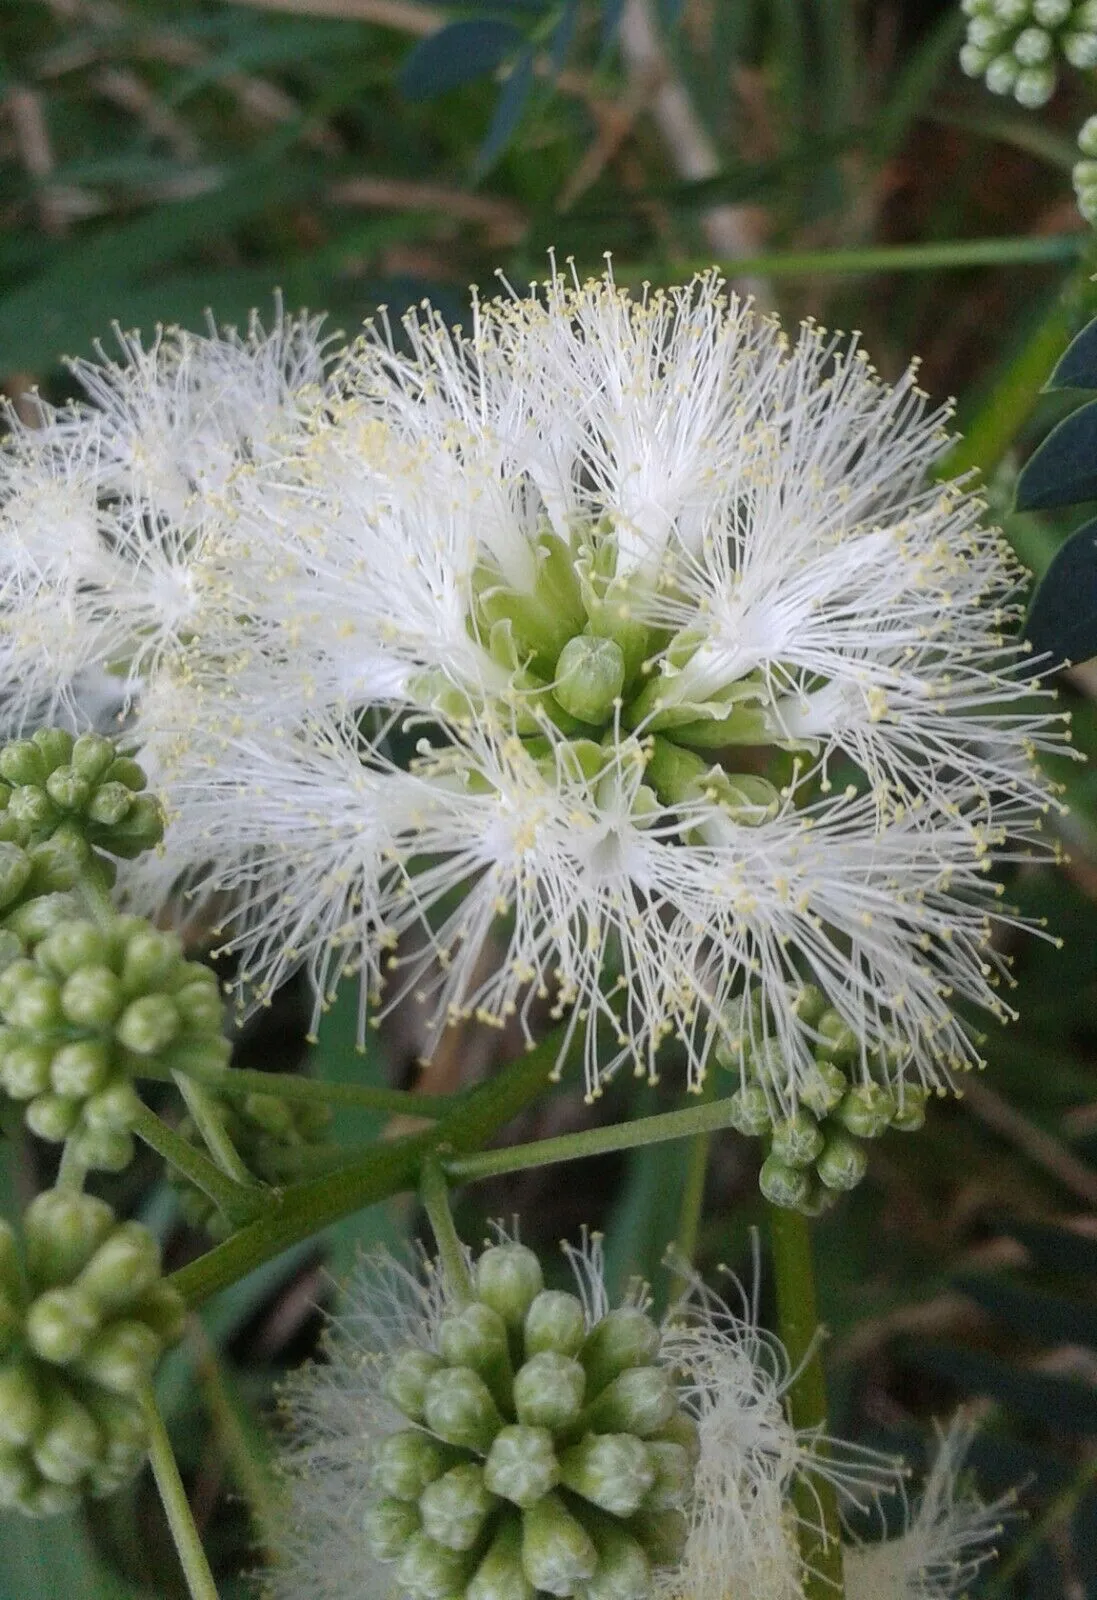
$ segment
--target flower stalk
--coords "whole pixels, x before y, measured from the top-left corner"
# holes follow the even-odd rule
[[[192,1600],[218,1600],[217,1588],[196,1525],[165,1426],[151,1389],[147,1388],[143,1397],[143,1406],[149,1429],[149,1452],[153,1473]]]
[[[809,1219],[798,1211],[772,1205],[768,1209],[778,1311],[778,1328],[794,1374],[784,1395],[790,1424],[798,1431],[812,1429],[825,1433],[827,1418],[827,1397],[822,1361]],[[840,1600],[844,1594],[841,1534],[837,1496],[833,1483],[823,1478],[813,1481],[802,1475],[793,1486],[793,1501],[799,1517],[799,1538],[805,1573],[804,1600]]]
[[[468,1303],[472,1294],[472,1286],[464,1248],[457,1234],[450,1205],[448,1180],[436,1156],[432,1153],[424,1158],[420,1170],[419,1195],[435,1237],[450,1296],[458,1304]]]

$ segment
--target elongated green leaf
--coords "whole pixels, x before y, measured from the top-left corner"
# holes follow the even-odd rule
[[[1066,350],[1047,383],[1046,388],[1052,390],[1071,388],[1084,389],[1097,389],[1097,318],[1078,333]]]
[[[421,40],[406,58],[400,74],[401,89],[409,100],[425,100],[486,75],[500,65],[509,53],[523,44],[524,36],[513,24],[494,19],[475,19],[455,22]]]
[[[1025,624],[1025,633],[1037,653],[1050,655],[1053,664],[1064,661],[1081,662],[1097,655],[1097,519],[1086,524],[1069,537],[1055,555],[1033,598]],[[1094,424],[1097,428],[1097,406],[1095,402]]]
[[[955,1286],[968,1295],[993,1316],[1009,1324],[1017,1333],[1036,1339],[1064,1341],[1091,1345],[1097,1348],[1097,1306],[1054,1294],[1030,1284],[1016,1282],[1002,1276],[966,1274],[953,1279]]]
[[[1066,506],[1097,497],[1097,400],[1079,407],[1055,427],[1030,458],[1020,476],[1016,500],[1017,509],[1022,511]]]

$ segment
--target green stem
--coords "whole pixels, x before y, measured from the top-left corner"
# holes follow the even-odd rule
[[[695,1259],[712,1136],[710,1132],[694,1134],[691,1140],[687,1160],[685,1182],[680,1203],[675,1241],[675,1258],[684,1265],[692,1265]],[[688,1280],[679,1274],[672,1289],[673,1294],[684,1293],[688,1286]]]
[[[266,1195],[269,1201],[261,1215],[226,1242],[174,1273],[169,1280],[192,1306],[243,1277],[248,1272],[335,1221],[358,1210],[415,1187],[423,1159],[434,1152],[443,1162],[450,1154],[474,1149],[490,1138],[547,1088],[562,1040],[562,1029],[558,1029],[531,1051],[472,1092],[462,1104],[432,1128],[377,1145],[354,1164]]]
[[[226,1130],[215,1099],[205,1087],[181,1072],[173,1072],[172,1077],[197,1128],[218,1167],[235,1183],[244,1187],[253,1187],[255,1181],[233,1144]]]
[[[141,1397],[150,1432],[150,1460],[157,1486],[192,1600],[218,1600],[217,1589],[199,1536],[166,1429],[150,1387]]]
[[[465,1181],[497,1176],[520,1170],[711,1132],[728,1127],[727,1099],[674,1112],[664,1113],[621,1124],[587,1130],[527,1144],[459,1156],[444,1162],[445,1169],[450,1178]]]
[[[271,1094],[287,1101],[316,1102],[354,1107],[382,1113],[405,1114],[437,1120],[464,1102],[468,1092],[444,1097],[350,1083],[332,1083],[292,1073],[280,1073],[234,1067],[196,1068],[188,1066],[186,1076],[225,1097],[242,1098],[253,1093]],[[150,1063],[141,1067],[140,1076],[160,1081],[175,1081],[171,1071]]]
[[[787,1352],[793,1376],[784,1395],[789,1419],[794,1429],[826,1431],[827,1399],[821,1355],[809,1219],[794,1210],[769,1206],[770,1232],[778,1311],[779,1332]],[[844,1593],[840,1523],[835,1485],[822,1478],[812,1480],[801,1473],[793,1487],[793,1503],[798,1516],[798,1535],[805,1571],[804,1600],[840,1600]]]
[[[799,251],[720,260],[720,270],[730,276],[755,276],[784,277],[972,268],[986,266],[1035,265],[1078,261],[1090,245],[1087,232],[1078,231],[1066,234],[965,239],[894,246],[872,246],[843,250]],[[621,284],[680,282],[683,276],[712,268],[710,257],[659,263],[643,262],[613,267],[615,280]]]
[[[133,1122],[133,1132],[204,1193],[224,1214],[229,1222],[238,1225],[249,1222],[264,1201],[254,1182],[245,1186],[226,1176],[217,1165],[142,1104]]]
[[[1057,1496],[1053,1498],[1038,1521],[1033,1524],[996,1569],[988,1584],[980,1591],[985,1600],[1003,1600],[1010,1591],[1014,1579],[1028,1564],[1037,1549],[1060,1526],[1070,1517],[1086,1492],[1097,1479],[1097,1455],[1083,1462],[1072,1479]]]
[[[100,929],[110,930],[118,919],[118,913],[101,869],[96,861],[92,860],[85,869],[77,885],[77,892],[89,916]]]
[[[64,1142],[56,1182],[56,1188],[74,1191],[82,1190],[88,1171],[87,1165],[77,1153],[74,1141],[70,1138]]]
[[[420,1169],[419,1196],[431,1226],[438,1248],[439,1256],[451,1295],[458,1303],[467,1304],[472,1298],[472,1286],[465,1249],[456,1231],[450,1206],[448,1181],[434,1153],[425,1156]]]

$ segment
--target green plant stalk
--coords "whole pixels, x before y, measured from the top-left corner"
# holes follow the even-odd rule
[[[997,1566],[989,1582],[981,1591],[984,1600],[1005,1600],[1017,1575],[1026,1567],[1037,1549],[1056,1529],[1070,1517],[1086,1492],[1097,1479],[1097,1455],[1082,1463],[1075,1475],[1059,1494],[1053,1498],[1038,1521],[1034,1522],[1010,1552],[1006,1559]]]
[[[790,1424],[797,1430],[814,1429],[825,1432],[827,1417],[827,1398],[821,1354],[809,1219],[797,1211],[768,1205],[780,1337],[785,1345],[793,1375],[784,1396]],[[793,1503],[798,1516],[798,1537],[805,1570],[804,1600],[840,1600],[844,1593],[840,1523],[835,1485],[821,1478],[811,1482],[801,1475],[793,1487]]]
[[[165,1426],[150,1387],[141,1398],[150,1432],[150,1461],[157,1486],[192,1600],[218,1600],[216,1585],[203,1548]]]
[[[65,1141],[62,1151],[56,1182],[56,1187],[73,1191],[82,1190],[88,1171],[87,1165],[77,1154],[74,1140],[70,1138]]]
[[[132,1125],[133,1132],[144,1142],[204,1193],[233,1225],[241,1225],[251,1220],[265,1201],[263,1195],[254,1181],[243,1185],[225,1175],[221,1169],[142,1103]]]
[[[172,1077],[183,1099],[188,1111],[217,1166],[235,1183],[244,1187],[254,1186],[255,1181],[236,1149],[224,1126],[215,1101],[208,1089],[182,1072],[173,1072]]]
[[[467,1181],[496,1176],[562,1161],[609,1153],[674,1139],[710,1133],[730,1126],[726,1099],[600,1128],[591,1129],[527,1144],[454,1157],[442,1162],[451,1179]]]
[[[855,249],[790,252],[720,260],[720,269],[729,275],[783,277],[845,275],[1075,262],[1084,256],[1089,246],[1088,235],[1081,232],[1054,235],[997,237],[894,246],[869,246]],[[712,269],[711,257],[661,263],[651,262],[614,266],[614,280],[623,285],[637,285],[646,280],[655,283],[680,282],[685,275]]]
[[[100,929],[109,931],[117,920],[118,914],[105,879],[97,862],[93,859],[84,870],[76,886],[78,894],[89,916]]]
[[[214,1429],[239,1488],[250,1510],[257,1540],[274,1541],[277,1532],[281,1510],[277,1489],[270,1469],[256,1445],[257,1427],[250,1429],[242,1418],[239,1399],[233,1393],[217,1351],[199,1318],[190,1318],[187,1332],[188,1341],[193,1347],[196,1377]]]
[[[693,1134],[687,1157],[685,1180],[679,1210],[674,1249],[676,1258],[684,1265],[692,1265],[695,1260],[711,1146],[711,1132]],[[707,1102],[711,1100],[713,1074],[710,1070],[705,1073],[701,1089],[702,1098]],[[672,1289],[673,1294],[685,1293],[689,1286],[687,1277],[677,1274]]]
[[[293,1073],[280,1073],[233,1067],[219,1068],[196,1068],[188,1066],[186,1076],[225,1097],[242,1098],[254,1093],[275,1095],[286,1101],[315,1102],[353,1107],[385,1114],[406,1114],[436,1121],[466,1101],[468,1092],[438,1096],[350,1083],[331,1083]],[[140,1077],[159,1081],[175,1082],[170,1070],[151,1063],[141,1069]]]
[[[436,1156],[432,1153],[424,1158],[420,1170],[419,1195],[433,1232],[451,1296],[461,1304],[466,1304],[474,1297],[465,1250],[455,1228],[450,1203],[448,1182]]]
[[[230,1239],[173,1274],[169,1280],[192,1307],[243,1277],[246,1273],[343,1216],[417,1186],[422,1161],[433,1152],[443,1163],[448,1155],[477,1148],[547,1088],[564,1032],[558,1028],[534,1049],[469,1094],[467,1100],[434,1127],[369,1147],[356,1162],[329,1174],[305,1180],[279,1191],[266,1191],[264,1212]]]

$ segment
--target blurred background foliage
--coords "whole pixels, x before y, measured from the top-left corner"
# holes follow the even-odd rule
[[[544,273],[548,248],[595,272],[609,250],[620,282],[675,283],[714,261],[765,309],[858,330],[886,377],[918,353],[927,390],[955,397],[966,436],[950,463],[984,471],[988,498],[1027,565],[1040,574],[1082,514],[1010,515],[1018,465],[1079,396],[1039,393],[1067,339],[1097,308],[1094,249],[1070,192],[1074,129],[1097,108],[1097,84],[1073,73],[1039,116],[994,100],[955,66],[964,25],[957,6],[916,0],[502,0],[451,7],[400,0],[0,0],[0,381],[17,404],[36,385],[58,398],[68,391],[60,354],[85,354],[111,328],[244,320],[280,289],[288,306],[323,308],[348,332],[383,302],[397,313],[426,295],[457,320],[473,280],[490,292],[497,268],[517,287]],[[988,1497],[1021,1480],[1025,1516],[1003,1532],[1006,1561],[979,1594],[1071,1600],[1097,1594],[1097,1087],[1097,770],[1063,764],[1072,812],[1060,825],[1071,858],[1063,870],[1020,869],[1010,898],[1063,937],[1065,948],[1010,934],[1020,1023],[987,1038],[988,1072],[959,1102],[933,1107],[926,1133],[877,1146],[867,1182],[821,1224],[821,1271],[837,1431],[917,1452],[932,1419],[968,1399],[986,1416],[975,1464]],[[418,1222],[408,1202],[354,1216],[211,1302],[161,1373],[161,1396],[226,1600],[246,1594],[272,1505],[265,1431],[277,1374],[315,1349],[320,1317],[361,1247],[404,1239]],[[480,1186],[461,1197],[460,1220],[472,1240],[493,1216],[518,1214],[532,1243],[574,1237],[584,1221],[605,1229],[614,1284],[639,1271],[662,1284],[659,1264],[696,1151],[683,1143]],[[165,1600],[185,1594],[150,1480],[78,1517],[39,1526],[0,1518],[0,1600]],[[353,1006],[337,1006],[310,1049],[302,989],[293,983],[238,1041],[238,1061],[447,1091],[486,1073],[514,1042],[464,1029],[420,1072],[416,1015],[403,1011],[363,1060],[353,1053]],[[752,1148],[730,1133],[712,1142],[698,1261],[751,1273],[750,1228],[760,1221]],[[107,1192],[160,1233],[173,1265],[203,1248],[153,1164],[135,1166]],[[595,1114],[565,1085],[511,1132],[524,1139],[579,1128]],[[1063,676],[1080,747],[1097,751],[1097,670],[1090,662]],[[680,1103],[671,1065],[658,1089],[621,1081],[599,1106],[603,1120]],[[49,1176],[45,1152],[5,1142],[2,1183],[13,1205]],[[349,1113],[336,1131],[352,1140],[370,1127]]]

